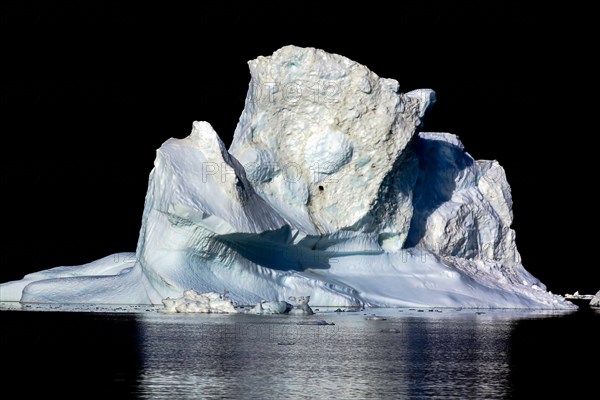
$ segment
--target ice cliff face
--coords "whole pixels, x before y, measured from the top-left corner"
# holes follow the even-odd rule
[[[590,302],[590,306],[593,307],[600,307],[600,291],[598,291],[594,296]]]
[[[526,307],[567,308],[571,305],[545,291],[545,286],[521,267],[512,224],[510,189],[502,168],[496,161],[475,161],[465,150],[456,136],[446,133],[417,133],[424,113],[435,97],[431,89],[402,93],[396,80],[382,78],[352,60],[316,49],[289,46],[249,62],[252,77],[245,106],[228,152],[208,122],[195,122],[189,138],[167,140],[158,151],[148,189],[136,256],[109,258],[81,267],[63,267],[28,275],[24,280],[0,286],[1,300],[57,302],[153,303],[190,289],[200,292],[229,290],[231,299],[245,304],[286,299],[292,296],[310,295],[312,305]]]
[[[421,90],[405,94],[400,93],[398,81],[381,78],[363,66],[346,58],[317,50],[286,47],[276,52],[270,57],[261,57],[249,62],[252,77],[244,110],[238,124],[230,151],[245,166],[255,185],[256,190],[299,230],[309,235],[325,235],[340,232],[393,232],[399,249],[408,233],[412,213],[410,188],[414,183],[415,174],[403,174],[411,162],[407,149],[425,111],[434,98],[432,90]]]
[[[407,243],[407,247],[418,245],[431,250],[442,256],[453,256],[471,260],[493,260],[508,266],[518,265],[520,258],[516,247],[514,231],[510,228],[512,221],[512,201],[509,187],[503,168],[495,161],[475,160],[465,151],[463,146],[456,136],[444,133],[421,133],[413,148],[419,160],[419,174],[413,190],[413,199],[414,211]]]

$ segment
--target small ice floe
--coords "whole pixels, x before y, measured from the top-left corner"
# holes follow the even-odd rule
[[[327,325],[336,325],[332,322],[328,322],[324,320],[307,320],[305,321],[301,321],[296,324],[299,325],[320,325],[318,326]]]
[[[282,314],[305,315],[310,315],[315,314],[308,304],[310,300],[310,296],[303,296],[297,297],[291,296],[287,299],[295,304],[291,304],[285,301],[263,301],[257,304],[254,308],[250,309],[247,313],[260,315],[269,314]]]
[[[587,300],[592,300],[594,297],[594,295],[590,294],[580,294],[577,290],[574,294],[570,294],[568,293],[564,295],[564,298],[568,300],[574,300],[572,299],[578,300],[576,299]]]
[[[268,314],[286,314],[292,309],[292,305],[284,301],[274,301],[268,302],[264,300],[251,309],[246,312],[249,314],[263,315]]]
[[[226,298],[227,292],[222,294],[214,292],[198,293],[193,290],[184,291],[183,296],[175,299],[167,298],[162,300],[164,307],[163,312],[168,313],[235,313],[237,312],[232,301]]]
[[[374,321],[383,321],[387,320],[387,318],[380,316],[374,315],[369,316],[365,317],[365,320]]]

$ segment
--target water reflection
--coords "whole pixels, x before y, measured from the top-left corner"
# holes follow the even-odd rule
[[[484,315],[470,311],[449,313],[393,316],[386,321],[366,321],[363,315],[335,314],[326,317],[335,322],[336,326],[299,326],[300,317],[281,316],[155,315],[144,315],[141,336],[143,363],[140,379],[141,393],[154,397],[185,396],[209,398],[234,397],[277,398],[298,397],[343,398],[428,398],[438,396],[449,398],[505,398],[511,395],[510,347],[512,330],[519,318],[533,316],[510,313],[490,312]]]
[[[432,312],[377,310],[387,316],[387,321],[367,321],[362,313],[334,313],[315,316],[335,322],[334,326],[296,325],[307,318],[289,316],[128,314],[1,311],[0,318],[3,371],[2,384],[6,393],[13,391],[68,397],[76,394],[96,396],[170,398],[436,398],[475,399],[526,398],[553,395],[560,389],[582,394],[592,386],[581,372],[597,361],[600,314],[593,311],[570,313],[488,311],[480,314],[472,310]]]
[[[412,398],[422,396],[428,397],[439,396],[461,399],[468,398],[502,398],[506,396],[508,376],[507,348],[512,324],[511,320],[476,317],[472,315],[468,318],[463,318],[434,320],[408,319],[407,345],[403,350],[406,355],[410,378],[407,392]]]

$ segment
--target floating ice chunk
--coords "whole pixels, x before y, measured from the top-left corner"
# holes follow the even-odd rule
[[[374,321],[383,321],[387,320],[387,318],[380,316],[373,315],[365,317],[365,320]]]
[[[302,296],[297,298],[291,295],[288,299],[294,303],[293,307],[289,314],[302,315],[310,315],[315,314],[311,308],[308,304],[310,300],[310,296]]]
[[[301,321],[296,324],[299,325],[317,325],[321,326],[328,325],[336,325],[332,322],[328,322],[324,320],[307,320],[305,321]]]
[[[170,313],[235,313],[237,312],[232,301],[228,299],[226,299],[224,295],[214,292],[198,293],[193,290],[188,290],[183,293],[183,296],[175,299],[169,298],[163,299],[162,302],[164,306],[163,312]]]
[[[259,302],[256,306],[248,311],[249,314],[255,314],[259,315],[270,314],[286,314],[292,309],[292,305],[284,301],[270,301],[272,302],[264,301]]]

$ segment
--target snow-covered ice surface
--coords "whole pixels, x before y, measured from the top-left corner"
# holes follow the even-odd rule
[[[353,60],[317,49],[286,46],[268,57],[260,57],[249,62],[252,77],[245,105],[229,151],[208,122],[194,122],[190,137],[168,140],[159,148],[150,178],[136,253],[116,254],[82,266],[53,268],[0,286],[0,300],[29,303],[158,304],[167,297],[178,297],[188,289],[200,293],[229,291],[229,296],[236,304],[255,304],[263,300],[280,301],[293,296],[310,295],[312,306],[355,306],[402,307],[419,306],[505,308],[573,308],[560,296],[552,294],[521,265],[512,228],[512,201],[504,170],[496,161],[473,160],[457,137],[448,133],[417,132],[426,109],[436,99],[433,90],[423,89],[402,94],[397,80],[381,78]]]

